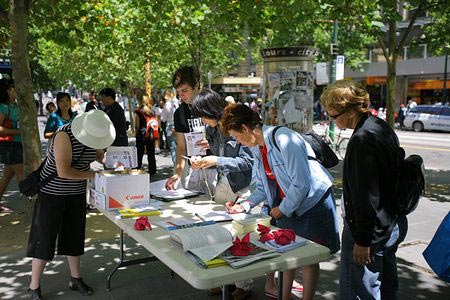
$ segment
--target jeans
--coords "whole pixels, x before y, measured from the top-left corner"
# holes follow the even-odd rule
[[[345,221],[342,237],[342,244],[340,268],[340,299],[345,300],[370,300],[386,300],[397,299],[398,282],[396,253],[398,246],[405,238],[407,231],[407,220],[405,216],[401,216],[394,227],[388,241],[381,245],[371,245],[371,255],[375,258],[369,265],[358,265],[354,263],[352,258],[354,241],[348,226]]]
[[[173,163],[175,166],[176,160],[176,148],[177,144],[176,143],[176,139],[174,134],[172,130],[174,127],[174,125],[172,124],[167,124],[165,132],[166,132],[166,143],[168,144],[170,151]]]

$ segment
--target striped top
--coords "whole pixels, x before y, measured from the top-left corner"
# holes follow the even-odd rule
[[[72,133],[71,122],[59,128],[56,134],[61,131],[66,132],[69,136],[72,147],[72,167],[78,170],[85,171],[90,170],[90,163],[96,159],[96,150],[84,145],[75,138]],[[40,189],[41,192],[53,195],[74,195],[86,193],[86,179],[66,179],[57,176]],[[56,172],[56,167],[54,151],[54,143],[52,143],[48,152],[46,161],[43,169],[41,172],[40,177],[41,181]]]

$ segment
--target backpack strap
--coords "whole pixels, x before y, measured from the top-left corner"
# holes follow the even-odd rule
[[[275,135],[278,130],[279,129],[285,126],[277,126],[273,129],[272,134],[272,142],[275,146],[277,149],[277,150],[281,152],[281,151],[276,141],[276,139]],[[315,157],[309,156],[308,154],[308,160],[313,160],[317,161],[319,160]],[[306,143],[306,140],[305,141]]]

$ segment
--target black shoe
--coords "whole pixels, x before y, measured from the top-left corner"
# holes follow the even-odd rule
[[[28,291],[29,296],[30,294],[30,300],[39,300],[43,299],[41,295],[41,290],[39,286],[36,290],[35,288],[34,290],[29,288]]]
[[[82,278],[77,278],[71,277],[71,279],[69,283],[69,288],[72,290],[76,290],[80,292],[81,294],[85,296],[89,296],[93,294],[94,292],[92,288],[87,285],[83,282]]]

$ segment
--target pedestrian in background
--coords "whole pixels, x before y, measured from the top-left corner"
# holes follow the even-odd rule
[[[255,189],[246,201],[234,205],[232,201],[226,203],[226,207],[230,213],[248,212],[258,204],[267,201],[270,207],[270,214],[276,221],[276,227],[294,230],[297,235],[313,241],[329,248],[332,255],[339,250],[339,232],[332,186],[332,176],[317,160],[307,159],[316,155],[309,144],[296,132],[286,127],[280,127],[273,136],[274,126],[263,125],[260,117],[257,112],[244,105],[236,104],[230,104],[225,109],[221,119],[222,130],[236,139],[238,143],[251,148],[254,157],[253,178],[256,185]],[[310,300],[314,298],[319,278],[319,263],[302,267],[303,289],[303,299]],[[283,271],[283,299],[291,299],[291,294],[295,273],[295,269]],[[278,294],[274,274],[269,272],[266,276],[265,292],[267,297],[276,298]]]
[[[161,122],[165,124],[165,130],[164,130],[166,138],[166,144],[170,151],[173,164],[176,165],[176,147],[177,147],[175,135],[174,122],[174,114],[176,110],[180,104],[179,100],[175,97],[175,93],[173,92],[172,88],[167,88],[164,93],[165,104],[163,110],[161,114]]]
[[[47,139],[51,139],[58,128],[65,124],[69,123],[77,114],[71,110],[71,99],[69,94],[64,92],[58,92],[56,96],[57,108],[56,112],[52,113],[47,120],[46,126],[44,130],[44,137]]]
[[[135,113],[135,131],[137,154],[138,160],[138,164],[137,168],[140,169],[142,168],[142,164],[143,156],[145,152],[147,153],[148,171],[150,175],[156,174],[155,144],[154,139],[148,138],[147,131],[147,124],[149,119],[153,117],[150,107],[148,105],[148,97],[144,95],[139,100],[139,106]]]
[[[334,120],[337,126],[342,129],[349,128],[354,130],[347,147],[343,169],[343,191],[342,212],[344,219],[340,268],[340,299],[396,299],[398,286],[396,252],[398,246],[406,236],[407,226],[406,216],[399,216],[393,213],[392,203],[396,200],[393,194],[395,179],[399,164],[399,141],[395,133],[390,126],[379,118],[373,116],[367,111],[370,103],[369,95],[362,85],[356,82],[348,80],[340,80],[325,90],[320,99],[330,118]]]
[[[47,111],[49,116],[57,110],[57,108],[55,104],[53,103],[55,102],[50,101],[46,104],[45,108]]]
[[[48,178],[48,182],[40,188],[34,208],[27,250],[27,257],[32,257],[32,265],[31,280],[28,292],[32,300],[42,299],[41,292],[41,278],[46,264],[54,258],[56,245],[58,241],[57,251],[58,255],[66,255],[70,270],[69,289],[79,291],[83,296],[93,295],[93,289],[84,282],[81,276],[80,263],[80,258],[84,253],[84,249],[86,218],[86,180],[95,178],[95,172],[90,171],[90,163],[96,160],[101,163],[103,159],[103,149],[109,147],[115,138],[115,130],[113,124],[105,113],[99,110],[92,110],[76,117],[72,122],[62,126],[55,134],[46,160],[40,175],[41,182]]]
[[[114,141],[111,146],[128,146],[127,125],[125,114],[123,109],[118,102],[115,101],[116,97],[116,94],[114,90],[110,88],[103,88],[99,93],[99,98],[105,107],[105,111],[114,125],[116,133],[116,137]]]
[[[19,128],[19,115],[20,113],[16,98],[17,97],[14,85],[14,81],[12,79],[2,78],[0,82],[0,161],[5,165],[3,173],[0,179],[0,202],[7,187],[14,175],[16,176],[16,182],[20,182],[23,177],[23,152],[21,136]],[[13,210],[5,206],[0,203],[0,213],[11,213]]]

